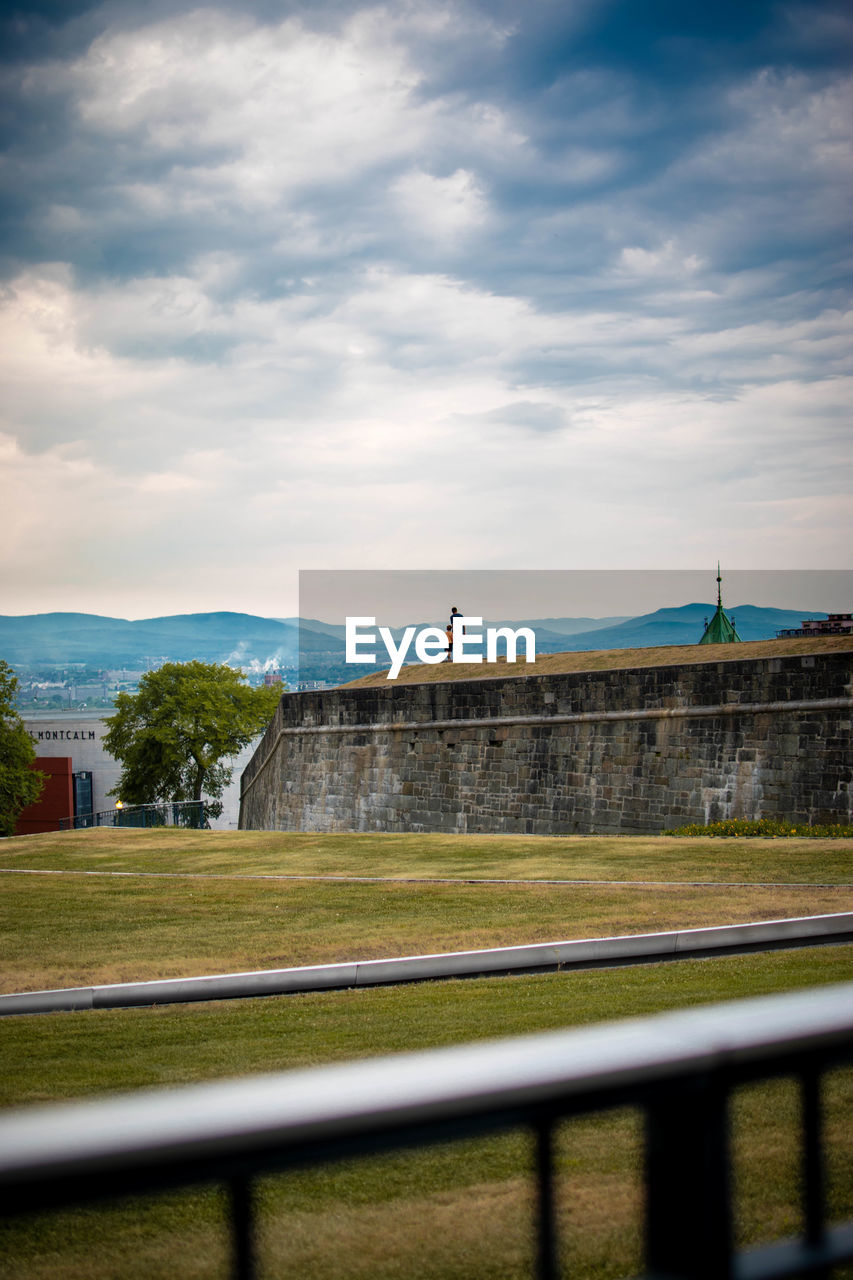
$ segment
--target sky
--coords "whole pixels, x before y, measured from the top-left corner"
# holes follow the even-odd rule
[[[172,0],[42,0],[4,8],[0,26],[0,219],[0,614],[74,610],[131,618],[223,609],[280,617],[296,614],[300,570],[709,570],[711,600],[718,558],[730,570],[848,569],[853,529],[851,418],[851,122],[853,115],[853,14],[834,0],[687,5],[666,0],[428,0],[370,5],[350,0],[254,0],[218,6]]]

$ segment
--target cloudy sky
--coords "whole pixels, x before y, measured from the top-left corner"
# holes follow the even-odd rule
[[[216,6],[172,0],[45,0],[3,7],[0,125],[3,157],[0,613],[83,610],[130,618],[217,608],[293,615],[299,569],[699,569],[730,569],[848,568],[851,537],[850,322],[853,18],[843,2],[677,4],[668,0],[426,0],[372,5],[350,0],[253,0]]]

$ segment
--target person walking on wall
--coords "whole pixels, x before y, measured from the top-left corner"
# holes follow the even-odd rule
[[[453,626],[455,620],[461,620],[463,616],[459,611],[457,607],[452,606],[448,625],[446,629],[449,641],[448,660],[452,660],[453,638]],[[464,627],[462,632],[464,635]]]

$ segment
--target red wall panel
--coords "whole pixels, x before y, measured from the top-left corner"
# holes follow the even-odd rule
[[[34,770],[47,775],[44,789],[39,799],[21,812],[16,825],[16,834],[20,835],[60,830],[60,820],[73,816],[72,757],[37,757],[31,766]]]

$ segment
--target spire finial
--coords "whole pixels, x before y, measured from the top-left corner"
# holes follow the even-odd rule
[[[718,560],[718,571],[717,575],[718,593],[718,607],[721,606],[721,582],[720,563]]]

